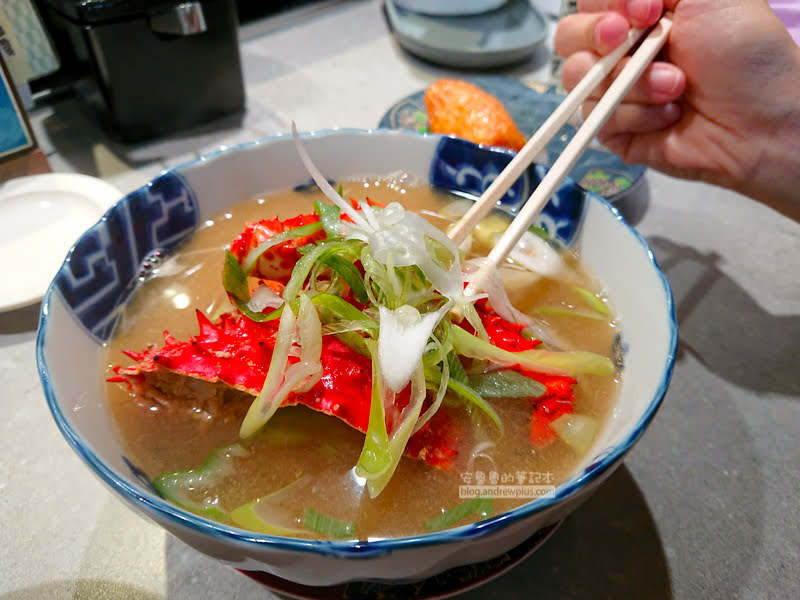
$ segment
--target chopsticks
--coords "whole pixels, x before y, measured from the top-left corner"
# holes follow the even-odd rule
[[[672,25],[671,19],[664,15],[643,41],[622,70],[529,198],[495,246],[467,288],[467,293],[481,289],[487,273],[505,261],[508,255],[590,143],[637,80],[665,43]],[[644,30],[632,29],[624,43],[613,52],[599,60],[518,153],[450,232],[449,237],[459,245],[474,227],[494,206],[556,133],[643,34]]]

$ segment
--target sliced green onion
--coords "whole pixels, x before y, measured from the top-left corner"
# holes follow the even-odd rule
[[[289,386],[289,391],[306,392],[321,378],[322,372],[321,356],[322,344],[321,323],[318,316],[316,308],[306,294],[300,296],[300,304],[296,324],[301,350],[300,361],[289,367],[284,376],[285,380],[284,385]],[[299,375],[295,376],[292,371],[306,373],[305,378]],[[294,378],[298,383],[291,383]]]
[[[353,321],[340,320],[328,322],[323,326],[322,331],[323,335],[337,335],[342,333],[361,332],[366,332],[365,322],[361,320]]]
[[[475,307],[472,303],[466,303],[459,305],[467,321],[476,333],[479,338],[484,340],[488,340],[488,334],[486,331],[482,321]],[[454,329],[462,329],[458,327],[454,327]]]
[[[322,373],[321,356],[321,326],[314,306],[305,294],[300,297],[297,319],[292,310],[284,310],[275,337],[276,341],[268,372],[261,390],[251,405],[240,427],[240,437],[246,438],[252,435],[268,422],[291,391],[304,391],[318,380]],[[295,335],[296,326],[300,338],[301,352],[300,361],[288,366],[288,359]]]
[[[447,384],[450,391],[454,393],[461,399],[477,407],[489,417],[495,424],[502,435],[504,431],[502,421],[497,413],[485,399],[468,385],[460,382],[450,377]],[[426,378],[434,384],[438,386],[441,380],[442,375],[436,368],[426,370]]]
[[[312,298],[313,303],[330,312],[339,319],[339,323],[345,322],[352,324],[351,331],[334,332],[341,341],[357,352],[366,356],[370,355],[363,338],[357,331],[362,331],[370,335],[377,336],[378,326],[376,322],[354,306],[337,296],[325,293],[321,293]]]
[[[369,350],[367,348],[364,341],[364,337],[353,331],[343,332],[336,334],[336,336],[340,341],[359,354],[366,356],[370,356]]]
[[[321,293],[316,295],[311,299],[314,304],[330,311],[340,319],[354,322],[359,321],[363,322],[365,329],[374,329],[377,333],[378,324],[361,310],[339,297],[332,294]]]
[[[236,508],[230,513],[230,517],[237,526],[252,531],[269,535],[273,535],[291,537],[297,537],[306,534],[303,530],[281,526],[270,522],[261,517],[257,512],[262,499],[259,498],[251,502]]]
[[[251,404],[240,427],[240,437],[245,438],[249,437],[258,431],[269,419],[277,409],[282,399],[277,398],[277,393],[283,381],[283,375],[288,363],[289,354],[294,340],[295,316],[291,309],[283,311],[275,337],[275,343],[267,375],[260,391],[256,398]]]
[[[535,225],[530,227],[529,227],[528,231],[546,240],[552,240],[547,230],[541,226]]]
[[[301,537],[308,536],[307,532],[299,528],[295,528],[277,524],[278,518],[273,514],[275,501],[286,492],[305,480],[305,476],[300,478],[277,490],[267,495],[240,506],[231,511],[230,518],[236,525],[249,530],[270,535]]]
[[[546,372],[573,374],[590,374],[604,376],[610,376],[616,371],[613,362],[608,358],[592,352],[576,350],[572,351],[553,351],[533,349],[511,354],[523,358],[517,362],[524,368]]]
[[[320,259],[321,262],[335,271],[342,277],[351,289],[356,300],[362,304],[367,304],[368,298],[362,275],[355,265],[351,262],[337,255],[333,254]]]
[[[343,247],[346,243],[338,241],[327,241],[311,246],[309,251],[300,258],[293,269],[292,274],[283,291],[283,298],[288,301],[294,299],[299,295],[308,276],[315,263],[325,257],[325,255]]]
[[[250,298],[250,292],[247,279],[247,275],[234,255],[228,249],[225,254],[225,259],[223,271],[223,285],[225,290],[241,303],[247,303]]]
[[[272,311],[266,314],[253,312],[246,304],[237,303],[237,308],[243,314],[252,320],[260,322],[265,322],[280,318],[282,316],[284,309],[288,304],[295,313],[299,310],[300,302],[298,298],[296,298],[292,301],[287,303],[286,302]]]
[[[389,437],[386,429],[384,403],[382,395],[384,386],[381,380],[378,358],[377,342],[373,340],[364,340],[372,356],[372,389],[369,419],[363,447],[355,471],[356,475],[368,479],[376,477],[390,466],[392,460],[391,451],[389,447]]]
[[[502,370],[474,377],[470,381],[470,386],[484,398],[539,398],[546,392],[546,387],[541,383],[514,370]]]
[[[401,458],[409,439],[415,430],[426,395],[424,372],[420,364],[411,380],[411,396],[408,404],[403,411],[401,421],[393,433],[388,444],[391,457],[391,461],[382,472],[367,478],[367,488],[371,498],[377,497],[383,490],[391,478]]]
[[[386,263],[385,261],[387,279],[391,287],[392,293],[391,297],[398,299],[403,298],[403,284],[398,276],[398,269],[395,269],[393,262],[393,255],[389,254],[386,258]]]
[[[334,205],[319,201],[315,201],[314,206],[315,212],[319,215],[321,224],[329,239],[336,239],[341,237],[339,230],[339,225],[341,221],[340,216],[340,209]],[[340,196],[341,194],[341,186],[340,188]]]
[[[245,258],[243,270],[247,274],[252,273],[262,255],[273,247],[295,239],[309,236],[323,229],[321,222],[314,222],[275,234],[254,248],[250,250]]]
[[[448,361],[448,357],[452,352],[452,347],[449,343],[449,332],[450,322],[449,318],[442,318],[430,338],[423,355],[423,363],[426,368],[435,367],[440,364]]]
[[[362,249],[360,260],[365,273],[366,290],[371,304],[378,305],[385,305],[390,308],[397,307],[397,300],[394,296],[391,284],[388,277],[386,267],[373,258],[368,244]]]
[[[597,423],[595,419],[586,415],[568,413],[560,416],[549,424],[550,426],[562,440],[574,449],[577,453],[582,454],[588,451],[597,430]]]
[[[436,516],[424,522],[423,526],[430,531],[438,531],[449,528],[471,515],[477,513],[481,520],[487,518],[493,514],[494,510],[494,503],[491,497],[483,496],[478,496],[464,501]]]
[[[459,357],[455,352],[450,352],[448,356],[448,364],[450,376],[452,378],[456,381],[463,384],[469,384],[469,379],[466,373]]]
[[[154,487],[162,497],[178,505],[199,515],[219,520],[223,520],[227,518],[225,511],[215,504],[216,499],[210,499],[204,502],[198,502],[189,498],[188,492],[210,488],[218,483],[233,472],[234,468],[232,463],[234,458],[246,455],[248,451],[240,444],[233,444],[212,450],[200,467],[188,470],[165,473],[155,478],[152,483]]]
[[[423,370],[423,375],[427,382],[427,378],[424,374],[428,368],[435,368],[437,364],[441,364],[441,378],[433,401],[427,410],[418,419],[414,427],[414,432],[419,431],[438,411],[442,403],[447,391],[450,378],[450,370],[448,358],[444,351],[443,347],[436,336],[432,336],[430,344],[436,349],[430,354],[436,357],[436,362],[431,366],[426,366],[424,360],[420,365]]]
[[[357,240],[340,241],[338,245],[331,246],[330,250],[318,256],[316,261],[312,267],[304,287],[310,291],[325,292],[343,295],[344,286],[352,287],[357,296],[366,297],[363,277],[358,269],[353,263],[358,260],[363,243]],[[308,244],[298,250],[304,255],[314,250],[315,245]]]
[[[396,270],[397,275],[402,284],[400,299],[403,303],[415,306],[421,306],[427,303],[440,299],[441,295],[436,293],[430,286],[421,270],[415,265],[409,267]]]
[[[574,286],[573,289],[582,299],[585,303],[595,311],[603,315],[607,316],[611,313],[606,302],[590,291],[584,288],[578,286]]]
[[[353,539],[356,535],[356,524],[351,522],[340,520],[319,512],[312,508],[305,509],[302,519],[302,524],[304,528],[318,533],[330,538],[341,539]]]
[[[606,320],[605,316],[594,311],[584,311],[562,307],[552,306],[544,306],[542,307],[538,307],[533,311],[537,314],[545,316],[555,316],[578,317],[586,318],[596,320]]]
[[[582,373],[608,376],[614,373],[614,365],[610,359],[591,352],[583,351],[565,351],[559,352],[535,349],[518,352],[512,352],[501,349],[471,334],[459,327],[453,327],[453,340],[454,348],[460,355],[510,365],[518,364],[525,369],[545,373],[572,375]]]

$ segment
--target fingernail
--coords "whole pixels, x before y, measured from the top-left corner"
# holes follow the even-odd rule
[[[626,37],[628,29],[628,25],[626,21],[618,15],[612,13],[600,19],[597,23],[594,30],[595,42],[601,50],[607,48],[614,48],[620,44]]]
[[[648,26],[654,23],[657,19],[661,3],[657,0],[629,0],[627,6],[628,16],[635,26]]]
[[[652,67],[649,78],[650,85],[653,91],[666,95],[672,94],[677,88],[680,82],[680,78],[677,72],[672,68],[666,65],[661,65],[657,64]]]

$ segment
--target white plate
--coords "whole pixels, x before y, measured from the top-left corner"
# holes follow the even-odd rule
[[[112,204],[121,198],[122,192],[103,180],[85,175],[69,173],[52,173],[15,178],[0,186],[0,307],[1,312],[39,302],[72,245],[85,230],[97,221]]]

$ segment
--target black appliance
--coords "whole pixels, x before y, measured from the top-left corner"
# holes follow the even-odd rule
[[[245,97],[237,35],[238,23],[235,0],[206,0],[182,2],[173,0],[39,0],[40,10],[60,56],[62,68],[79,94],[99,108],[122,140],[128,142],[148,140],[211,122],[222,117],[243,112]]]

